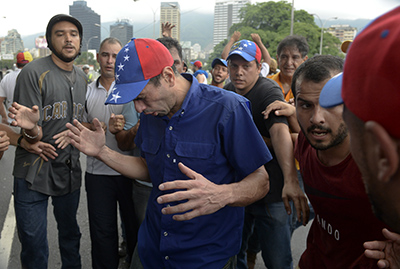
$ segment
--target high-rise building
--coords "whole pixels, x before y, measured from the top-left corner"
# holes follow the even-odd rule
[[[96,13],[89,7],[87,5],[86,1],[74,1],[73,4],[69,6],[69,14],[77,19],[81,22],[83,28],[82,51],[93,50],[99,51],[101,39],[100,15]]]
[[[1,43],[1,47],[0,48],[1,54],[14,54],[18,52],[24,51],[24,45],[20,35],[16,29],[8,30],[8,34]]]
[[[232,25],[240,22],[240,9],[244,7],[247,3],[251,4],[250,0],[216,0],[214,12],[214,25],[213,42],[213,46],[218,44],[225,39],[229,38],[229,30]]]
[[[168,22],[175,26],[172,30],[172,37],[180,41],[180,7],[178,2],[161,2],[160,17],[160,35],[162,35],[161,25],[164,23]]]
[[[128,19],[123,19],[118,21],[112,25],[110,25],[110,36],[119,39],[123,46],[130,41],[133,36],[133,25],[130,24]]]

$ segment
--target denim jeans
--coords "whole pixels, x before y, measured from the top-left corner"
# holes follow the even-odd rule
[[[14,178],[14,202],[18,234],[21,245],[21,252],[20,256],[22,265],[21,268],[36,269],[48,269],[48,256],[49,254],[47,236],[47,209],[49,196],[29,189],[28,184],[25,179],[19,178]],[[62,264],[62,268],[81,268],[81,258],[79,252],[81,234],[78,225],[76,215],[79,203],[80,195],[80,189],[62,196],[52,196],[53,213],[57,222],[58,234],[58,240]]]
[[[256,229],[262,253],[262,256],[265,266],[270,269],[280,269],[293,268],[293,264],[291,252],[291,218],[286,211],[283,202],[265,204],[257,203],[249,205],[245,209],[245,217],[243,230],[241,250],[237,256],[237,268],[240,269],[247,268],[246,252],[248,245],[248,240],[254,229]]]

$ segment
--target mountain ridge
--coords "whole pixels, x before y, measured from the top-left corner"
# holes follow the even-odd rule
[[[181,41],[191,41],[191,45],[198,43],[200,44],[203,50],[208,50],[212,49],[213,37],[213,23],[214,15],[210,14],[191,12],[188,14],[181,14]],[[153,38],[153,22],[133,22],[134,30],[134,36],[138,38]],[[332,25],[349,25],[357,28],[358,32],[368,24],[372,20],[364,19],[357,19],[353,20],[345,19],[330,20],[329,23],[326,27],[330,27]],[[35,47],[35,38],[46,33],[40,32],[32,35],[22,36],[25,48],[31,49]],[[116,22],[103,22],[101,25],[101,35],[103,40],[108,35],[108,27]],[[158,37],[160,32],[159,25],[159,21],[156,22],[155,33],[156,37]],[[315,23],[320,27],[320,22],[315,19]]]

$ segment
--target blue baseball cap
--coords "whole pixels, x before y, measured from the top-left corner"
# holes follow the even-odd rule
[[[246,61],[250,62],[254,60],[257,60],[260,64],[261,62],[261,53],[260,49],[254,42],[247,40],[242,40],[233,44],[228,55],[227,60],[233,55],[238,55],[245,59]]]
[[[147,84],[151,78],[158,76],[166,66],[173,66],[174,61],[169,51],[163,44],[156,40],[145,38],[132,38],[130,42],[125,45],[120,51],[117,56],[115,64],[115,85],[107,99],[105,104],[122,104],[130,102],[137,97]]]
[[[341,95],[342,83],[343,73],[341,72],[335,76],[330,79],[324,86],[320,94],[319,101],[320,106],[324,107],[325,108],[330,108],[339,105],[343,104],[343,100]]]
[[[218,64],[222,65],[226,67],[227,67],[227,61],[223,59],[219,58],[215,58],[212,62],[212,67],[213,69],[215,65]]]

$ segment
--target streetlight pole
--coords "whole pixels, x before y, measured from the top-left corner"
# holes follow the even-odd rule
[[[89,38],[87,44],[86,43],[87,49],[86,53],[87,51],[87,64],[88,62],[88,55],[89,51],[88,53],[88,47],[91,40],[95,38],[98,38],[98,36],[93,36]]]
[[[98,27],[102,27],[103,28],[108,32],[108,36],[110,36],[110,31],[105,27],[97,23],[93,24]]]
[[[294,19],[294,0],[292,0],[292,4],[291,17],[291,22],[290,35],[293,35]]]
[[[335,20],[339,17],[331,17],[325,20],[323,24],[320,18],[317,14],[313,14],[311,15],[317,16],[318,20],[319,19],[321,27],[321,32],[320,43],[320,47],[319,54],[322,55],[323,39],[323,32],[324,26],[328,20],[329,21],[331,19],[335,19]]]

